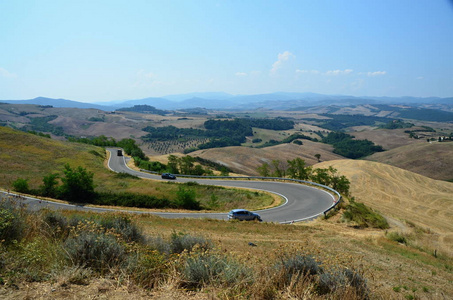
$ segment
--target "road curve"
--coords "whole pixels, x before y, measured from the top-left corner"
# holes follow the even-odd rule
[[[335,199],[333,195],[323,190],[310,186],[294,183],[290,183],[270,181],[232,180],[188,178],[177,177],[176,182],[182,182],[195,181],[201,184],[208,185],[213,185],[229,187],[239,187],[267,191],[281,196],[286,200],[283,205],[273,208],[256,211],[261,215],[263,221],[284,223],[291,222],[296,222],[311,219],[319,215],[332,206]],[[105,149],[110,152],[108,164],[109,168],[115,172],[123,172],[143,178],[158,180],[163,180],[159,175],[155,175],[130,169],[127,165],[125,156],[117,156],[117,149],[111,148]],[[167,213],[153,212],[153,214],[168,218],[204,218],[227,219],[227,213]]]

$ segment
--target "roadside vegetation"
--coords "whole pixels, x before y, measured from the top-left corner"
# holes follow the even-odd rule
[[[382,231],[374,231],[367,235],[333,218],[308,224],[284,225],[265,223],[209,220],[165,219],[154,216],[119,214],[102,214],[67,211],[49,211],[31,212],[17,206],[17,199],[4,197],[0,203],[0,217],[2,221],[0,250],[0,296],[5,299],[49,297],[56,299],[67,297],[69,291],[74,297],[103,294],[107,297],[119,297],[126,288],[128,297],[169,297],[177,299],[204,297],[223,299],[365,299],[434,298],[451,293],[452,259],[440,254],[436,256],[412,246],[418,236],[405,234],[406,244],[399,234],[383,236]]]
[[[308,166],[304,160],[300,158],[298,158],[291,160],[287,160],[286,163],[279,160],[272,160],[271,164],[264,163],[256,169],[260,175],[264,177],[277,177],[282,178],[286,177],[299,180],[310,181],[331,187],[332,188],[342,194],[349,195],[350,183],[346,176],[338,174],[338,170],[332,167],[326,168],[313,168],[312,166]],[[320,155],[314,155],[319,159]]]
[[[92,280],[99,277],[114,278],[121,284],[133,285],[146,290],[158,289],[170,283],[175,287],[194,292],[210,290],[222,298],[256,298],[277,299],[282,292],[297,298],[304,295],[338,297],[352,299],[361,299],[368,298],[371,292],[366,279],[361,271],[355,268],[326,266],[312,254],[298,251],[280,253],[266,264],[257,265],[248,263],[247,258],[234,253],[221,251],[212,240],[199,235],[174,232],[168,237],[146,235],[133,219],[128,215],[112,214],[103,215],[74,213],[66,214],[50,211],[34,213],[18,208],[14,200],[6,198],[0,202],[0,215],[3,225],[0,229],[2,240],[0,245],[2,262],[0,269],[0,280],[5,288],[11,288],[25,282],[54,282],[58,288],[70,285],[86,285]]]

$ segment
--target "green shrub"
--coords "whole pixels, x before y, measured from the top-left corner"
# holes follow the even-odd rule
[[[356,202],[352,199],[348,205],[347,205],[344,213],[343,214],[343,218],[348,221],[356,223],[358,227],[363,228],[370,227],[384,229],[390,228],[389,227],[388,223],[384,217],[369,208],[362,203]]]
[[[166,208],[171,206],[171,202],[167,199],[163,198],[157,198],[153,196],[149,195],[130,193],[126,192],[118,193],[114,193],[98,192],[93,202],[95,204],[102,205],[123,206],[128,207],[151,208]]]
[[[12,184],[14,190],[20,193],[28,193],[30,189],[29,190],[28,179],[18,178]]]
[[[201,208],[200,202],[196,200],[196,194],[195,190],[189,189],[185,189],[184,187],[180,186],[177,192],[177,196],[175,202],[176,207],[179,208],[198,210],[202,209]]]
[[[67,239],[64,245],[67,254],[73,265],[91,268],[96,271],[102,272],[102,273],[111,268],[117,266],[125,260],[126,256],[126,252],[124,247],[114,236],[100,232],[81,231]]]

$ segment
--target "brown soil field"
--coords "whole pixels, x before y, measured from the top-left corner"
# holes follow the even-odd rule
[[[425,231],[431,233],[429,243],[432,247],[446,252],[449,256],[453,256],[453,183],[435,180],[415,173],[381,163],[361,160],[338,160],[325,162],[315,165],[315,167],[324,167],[332,166],[337,169],[339,173],[348,177],[351,182],[351,194],[359,201],[377,210],[383,214],[400,222],[408,221],[414,223]]]
[[[379,162],[397,167],[438,180],[453,180],[453,142],[430,142],[432,143],[423,142],[399,147],[388,151],[376,153],[366,158],[367,160]]]
[[[230,147],[201,150],[190,153],[191,156],[197,156],[225,165],[233,170],[234,172],[249,175],[258,175],[257,168],[266,162],[270,164],[272,160],[278,159],[285,164],[287,160],[291,160],[299,157],[306,161],[307,165],[312,165],[318,162],[314,155],[321,154],[321,161],[339,159],[344,158],[332,153],[333,147],[330,145],[303,140],[303,145],[289,144],[283,144],[275,146],[263,148]]]

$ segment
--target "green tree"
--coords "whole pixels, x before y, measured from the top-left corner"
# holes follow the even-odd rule
[[[263,177],[269,177],[270,175],[270,167],[268,163],[264,162],[262,165],[257,168],[258,173]]]
[[[20,193],[28,193],[29,191],[28,179],[19,178],[13,182],[12,185],[14,190]]]
[[[272,176],[281,178],[285,176],[285,172],[284,168],[279,160],[272,160],[271,165],[272,163],[273,169]]]
[[[57,196],[58,188],[57,190],[59,174],[55,173],[52,173],[48,175],[43,177],[43,184],[40,188],[40,191],[43,196],[48,197],[55,197]]]
[[[228,168],[224,167],[222,167],[220,168],[221,176],[229,176],[229,173]]]
[[[93,178],[94,174],[91,172],[89,172],[84,168],[80,166],[76,169],[72,169],[68,164],[65,165],[64,174],[66,176],[61,178],[62,182],[62,186],[60,188],[60,192],[61,198],[73,202],[92,202],[95,195]]]
[[[174,155],[169,155],[168,158],[168,164],[167,162],[168,171],[171,173],[177,174],[179,173],[178,168],[178,158]]]
[[[320,160],[321,154],[315,154],[314,156],[316,157],[318,162],[320,162]]]
[[[310,177],[310,179],[313,181],[327,186],[330,184],[330,180],[329,169],[317,168],[316,170],[315,168]]]
[[[189,209],[193,209],[197,210],[201,209],[200,202],[196,200],[196,194],[195,190],[191,189],[185,189],[184,187],[180,186],[177,192],[176,205],[179,208]]]
[[[302,180],[307,180],[309,177],[310,172],[311,174],[311,167],[306,167],[306,163],[303,159],[299,158],[297,158],[293,160],[287,160],[287,162],[289,166],[287,170],[288,175],[290,178]]]
[[[340,193],[347,195],[349,195],[350,183],[346,176],[343,175],[338,177],[333,178],[332,183],[332,188],[336,190]]]
[[[194,166],[195,159],[191,156],[187,155],[178,159],[179,168],[182,175],[183,174],[191,174],[192,170],[193,170]]]

